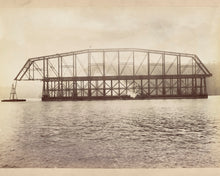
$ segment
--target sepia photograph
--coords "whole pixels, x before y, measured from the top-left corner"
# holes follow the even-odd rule
[[[59,175],[61,170],[66,175],[147,175],[185,175],[216,175],[220,174],[220,47],[220,2],[216,1],[146,0],[117,0],[113,1],[101,0],[54,0],[12,0],[6,1],[0,0],[0,158],[0,175],[28,175],[34,172],[39,175]],[[37,169],[45,169],[46,173],[39,171]]]

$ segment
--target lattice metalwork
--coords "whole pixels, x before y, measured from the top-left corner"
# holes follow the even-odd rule
[[[90,49],[52,55],[38,57],[28,59],[23,67],[15,78],[16,81],[27,80],[39,80],[43,81],[43,91],[42,100],[77,100],[100,99],[113,99],[120,98],[124,99],[135,98],[139,99],[152,98],[172,98],[170,97],[179,98],[200,98],[207,97],[206,77],[213,76],[196,55],[191,54],[142,49],[116,49]]]

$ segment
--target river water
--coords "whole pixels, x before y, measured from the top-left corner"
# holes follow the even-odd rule
[[[29,100],[26,102],[11,102],[0,103],[0,167],[41,167],[102,168],[164,168],[169,167],[173,168],[188,167],[220,167],[220,96],[211,96],[207,99],[192,99],[140,100],[87,101],[42,102],[39,100]]]

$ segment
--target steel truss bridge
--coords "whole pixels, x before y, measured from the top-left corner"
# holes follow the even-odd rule
[[[134,98],[138,99],[159,98],[208,98],[206,82],[206,78],[212,76],[210,72],[196,55],[191,54],[154,50],[127,48],[118,48],[114,49],[89,49],[31,58],[28,60],[15,78],[16,81],[29,80],[38,80],[43,81],[42,101],[59,100],[70,100],[117,99],[127,99]]]

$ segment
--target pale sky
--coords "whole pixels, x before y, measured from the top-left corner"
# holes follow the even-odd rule
[[[20,70],[28,58],[38,56],[71,51],[80,49],[95,48],[117,48],[115,47],[141,48],[182,52],[197,54],[204,63],[220,61],[220,7],[214,6],[207,7],[205,6],[201,7],[151,6],[135,3],[127,3],[111,4],[105,3],[103,6],[99,3],[90,5],[91,1],[83,1],[84,5],[47,7],[36,6],[30,5],[36,1],[21,0],[16,2],[22,3],[23,8],[8,8],[12,6],[5,6],[0,9],[0,86],[10,86],[14,78]]]

